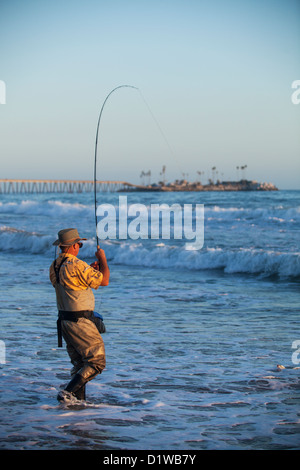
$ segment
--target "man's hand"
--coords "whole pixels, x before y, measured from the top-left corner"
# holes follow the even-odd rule
[[[97,263],[99,267],[99,271],[103,273],[103,279],[101,285],[103,286],[107,286],[109,283],[110,272],[108,267],[105,253],[103,249],[98,248],[96,252],[95,253],[97,260],[98,258],[98,263],[96,262],[94,263]]]
[[[106,258],[106,257],[105,253],[103,249],[98,248],[98,249],[95,253],[96,258],[98,259],[101,264],[103,263],[107,263]]]
[[[96,261],[92,263],[89,265],[94,269],[99,271],[99,262]]]

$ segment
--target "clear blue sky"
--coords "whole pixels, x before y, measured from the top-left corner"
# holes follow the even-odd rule
[[[236,179],[236,166],[248,165],[245,176],[249,179],[274,182],[281,189],[300,189],[300,106],[292,103],[292,82],[300,79],[300,2],[295,0],[222,0],[147,0],[88,0],[82,1],[2,0],[0,4],[0,79],[6,83],[6,104],[0,106],[0,134],[1,178],[93,178],[94,144],[98,116],[106,95],[117,85],[128,84],[139,87],[151,113],[137,90],[123,88],[115,92],[108,101],[101,120],[98,159],[98,178],[126,180],[139,183],[141,171],[152,171],[152,181],[159,181],[161,166],[166,165],[167,180],[179,179],[184,172],[191,181],[197,178],[197,171],[205,172],[202,181],[211,176],[211,167],[216,166],[220,179]]]

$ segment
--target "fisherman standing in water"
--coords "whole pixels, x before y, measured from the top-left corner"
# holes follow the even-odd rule
[[[105,369],[105,350],[103,340],[99,331],[104,332],[94,314],[95,301],[92,289],[96,289],[100,286],[108,286],[110,274],[104,251],[99,248],[95,254],[98,260],[90,265],[77,258],[79,250],[82,246],[82,240],[87,240],[79,236],[77,229],[71,228],[58,231],[58,239],[52,244],[60,247],[61,251],[58,257],[50,266],[50,280],[56,291],[57,306],[59,314],[57,323],[59,347],[62,346],[62,337],[64,338],[69,356],[73,365],[71,372],[71,379],[65,389],[60,392],[56,398],[60,401],[71,400],[73,395],[80,400],[85,400],[85,384]]]

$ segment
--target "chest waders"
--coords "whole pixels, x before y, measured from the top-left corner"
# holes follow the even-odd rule
[[[57,397],[58,401],[63,401],[74,396],[79,400],[86,400],[86,394],[85,387],[86,383],[96,376],[100,372],[90,366],[88,372],[84,374],[84,378],[80,373],[75,373],[71,380],[68,384],[66,388],[60,392]],[[61,311],[60,309],[57,323],[58,343],[58,347],[62,347],[62,327],[61,322],[64,320],[73,322],[77,323],[79,318],[87,318],[93,322],[94,312],[86,310],[80,311]],[[67,257],[64,257],[62,261],[58,267],[55,261],[54,268],[54,272],[55,270],[57,284],[60,284],[59,275],[60,270]]]

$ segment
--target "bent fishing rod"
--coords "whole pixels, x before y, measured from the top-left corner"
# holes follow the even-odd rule
[[[97,166],[97,158],[98,140],[100,123],[103,111],[105,105],[112,93],[121,88],[132,88],[138,90],[138,88],[134,86],[128,85],[120,85],[115,88],[109,93],[105,99],[101,108],[98,120],[96,135],[95,146],[94,167],[94,198],[95,212],[96,234],[97,246],[97,250],[100,248],[97,230],[97,178],[96,174]]]

